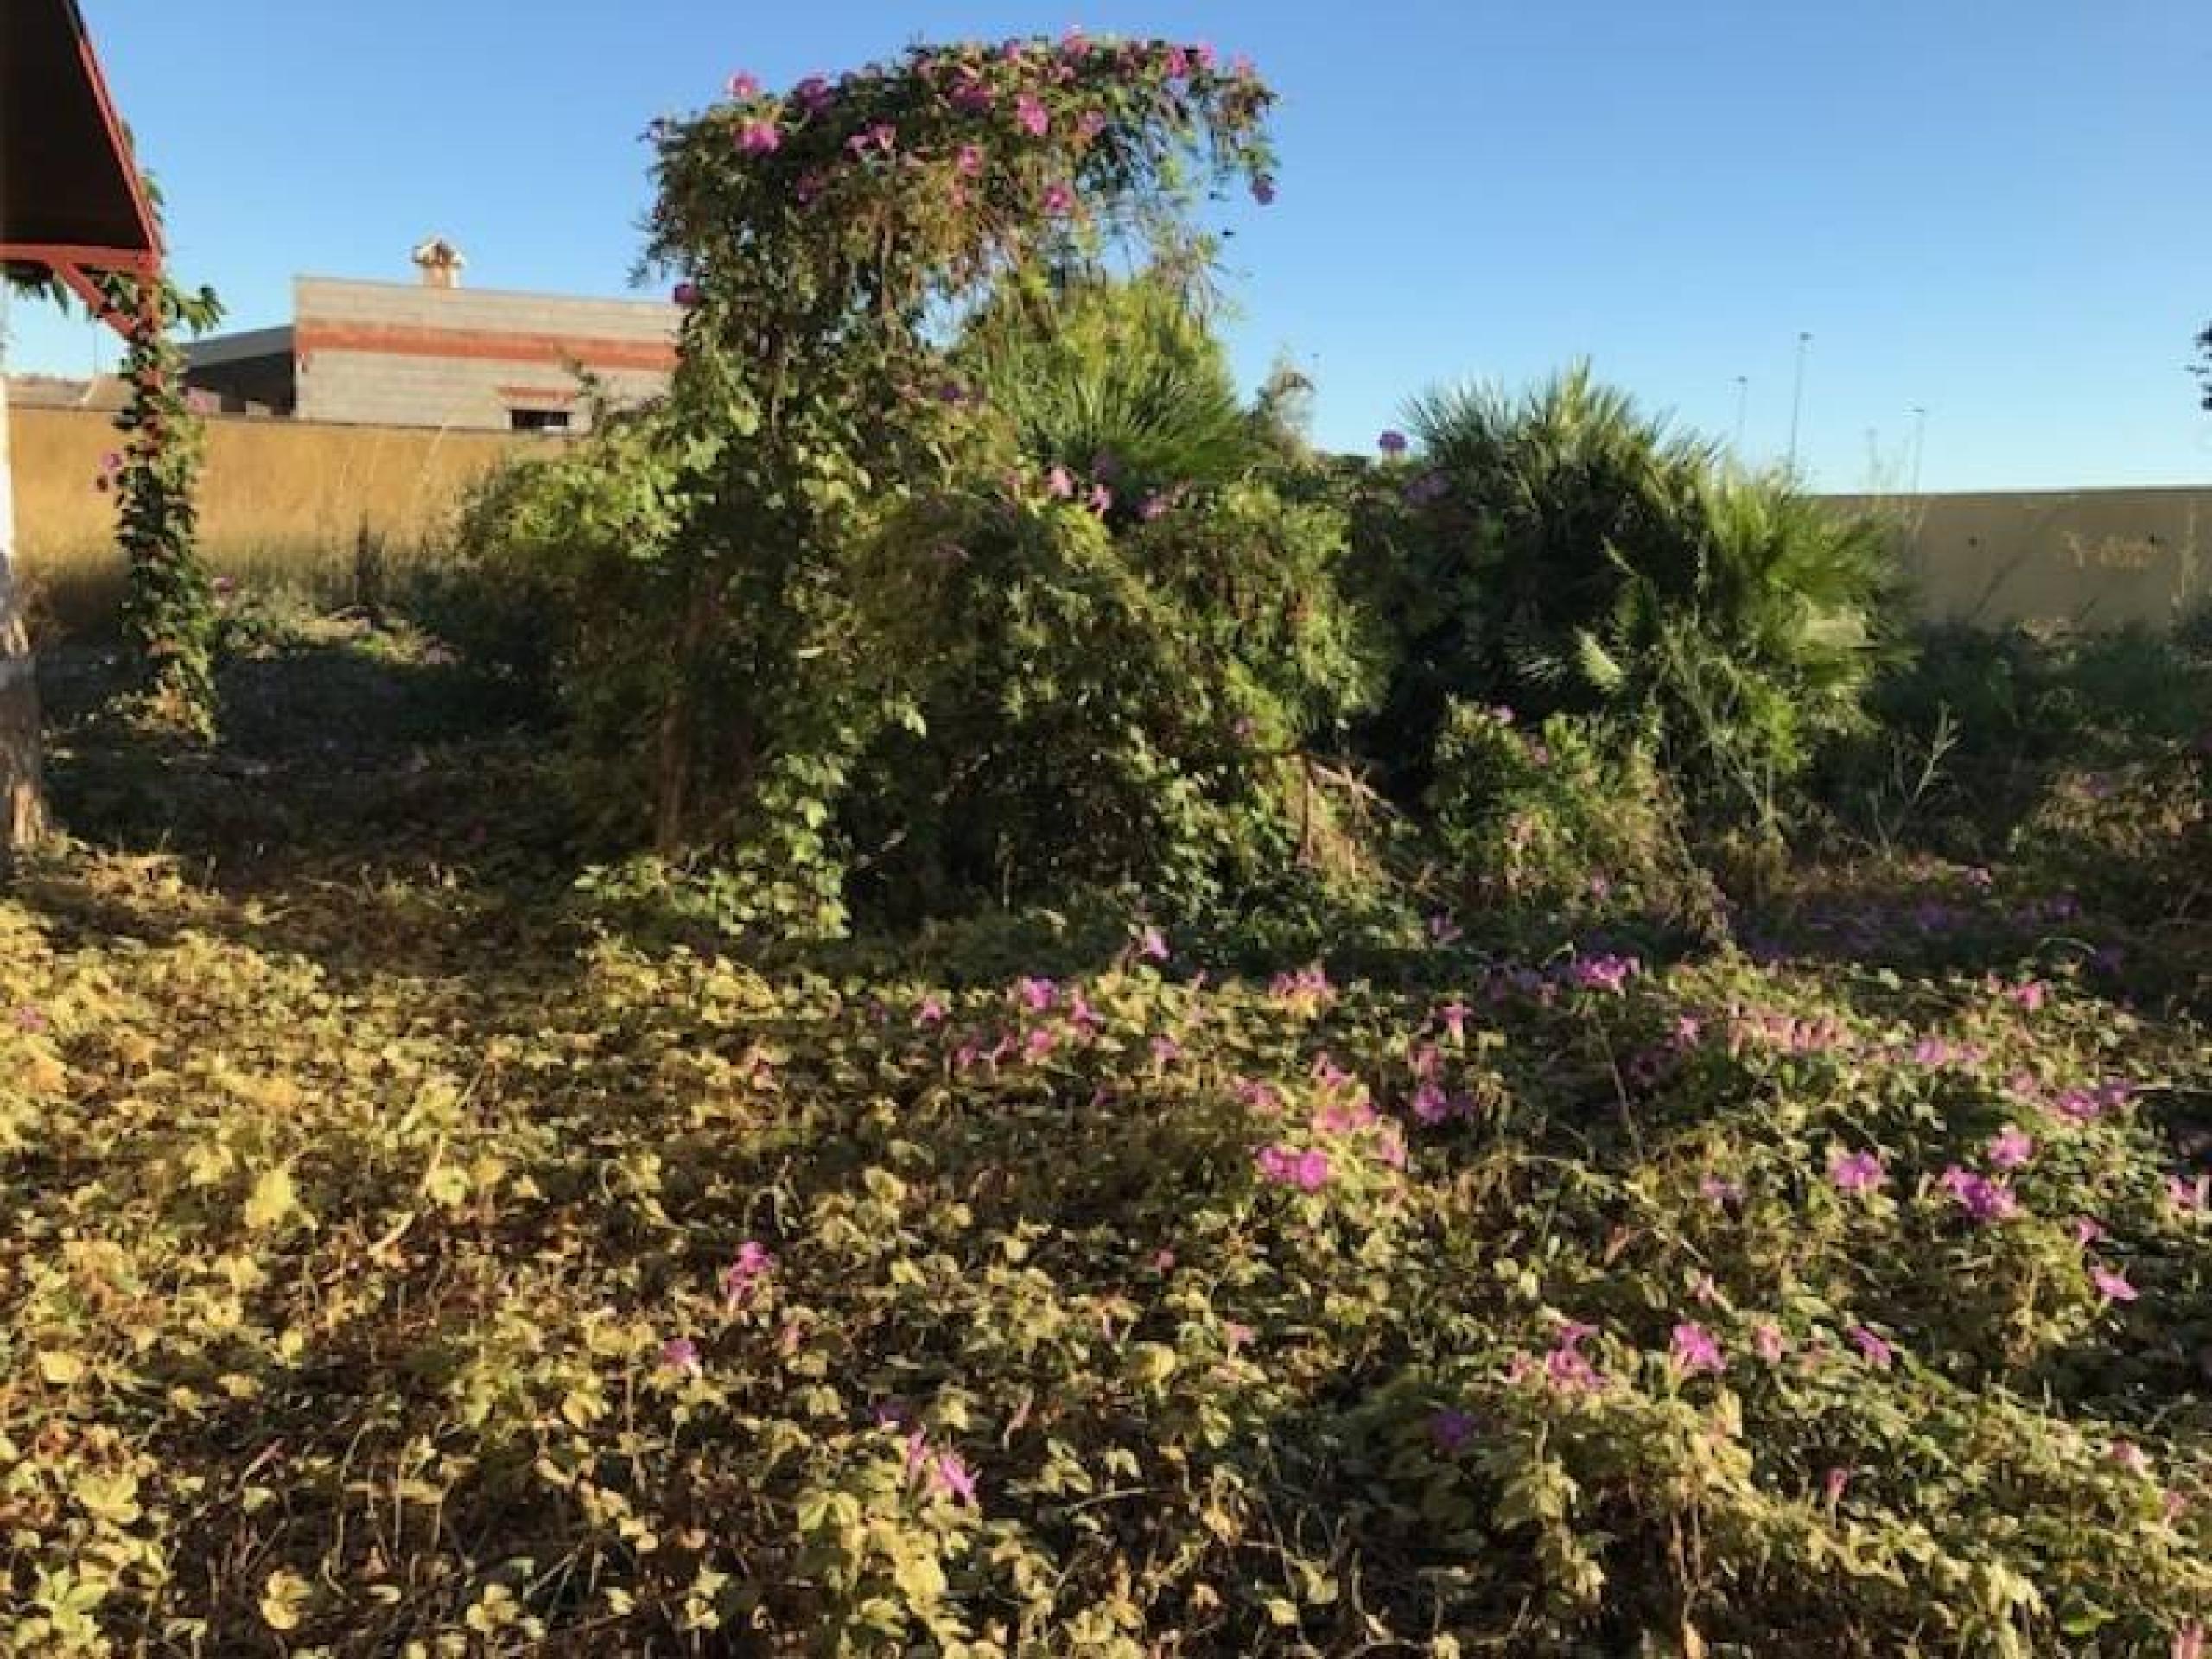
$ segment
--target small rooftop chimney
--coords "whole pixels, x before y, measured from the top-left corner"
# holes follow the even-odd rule
[[[410,257],[421,271],[423,285],[440,289],[454,289],[461,286],[461,273],[467,263],[457,248],[442,237],[433,237],[414,248]]]

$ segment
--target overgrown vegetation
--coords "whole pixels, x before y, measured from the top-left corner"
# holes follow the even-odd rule
[[[122,665],[81,649],[49,663],[55,805],[81,837],[0,887],[0,1647],[20,1652],[1930,1655],[2198,1656],[2212,1610],[2212,668],[2205,637],[1899,639],[1878,543],[1575,372],[1527,397],[1439,393],[1371,464],[1313,454],[1287,372],[1247,406],[1208,324],[1192,189],[1234,174],[1269,196],[1262,84],[1199,47],[1067,39],[937,49],[777,97],[740,76],[723,105],[663,130],[657,255],[683,275],[684,364],[671,397],[485,481],[440,576],[308,626],[247,594],[219,605],[219,742],[179,747],[100,715]]]

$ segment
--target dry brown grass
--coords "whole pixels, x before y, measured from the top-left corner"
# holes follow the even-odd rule
[[[505,454],[543,441],[477,432],[328,425],[216,417],[207,422],[207,463],[200,496],[201,540],[211,569],[257,589],[295,592],[317,602],[343,602],[353,588],[357,547],[364,529],[379,543],[392,576],[433,554],[467,488]],[[118,446],[110,416],[94,411],[17,407],[10,411],[20,556],[35,627],[47,633],[100,634],[111,628],[121,594],[123,567],[114,543],[114,497],[95,487],[103,456]]]

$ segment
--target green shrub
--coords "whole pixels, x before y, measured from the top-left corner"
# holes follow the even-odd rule
[[[1453,703],[1447,709],[1426,804],[1432,835],[1446,860],[1444,882],[1456,906],[1466,912],[1500,908],[1533,911],[1570,920],[1627,912],[1709,923],[1716,917],[1709,884],[1687,851],[1680,805],[1646,736],[1578,716],[1554,715],[1532,731],[1520,724],[1511,709]]]
[[[1451,702],[1509,704],[1532,715],[1604,711],[1650,728],[1662,763],[1700,806],[1771,823],[1779,814],[1783,784],[1802,770],[1821,740],[1856,721],[1858,696],[1875,662],[1889,575],[1887,551],[1875,526],[1834,517],[1783,479],[1738,474],[1711,444],[1675,431],[1579,367],[1517,399],[1484,387],[1433,394],[1414,406],[1421,457],[1376,469],[1360,516],[1362,594],[1392,638],[1395,672],[1370,745],[1401,789],[1419,794]]]

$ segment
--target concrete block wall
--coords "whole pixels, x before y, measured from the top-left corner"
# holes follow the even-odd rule
[[[464,429],[508,430],[516,410],[567,410],[575,431],[588,424],[576,365],[590,370],[617,403],[636,401],[664,390],[673,363],[678,309],[664,302],[591,299],[301,277],[295,283],[295,333],[299,417],[308,421],[424,425]]]

